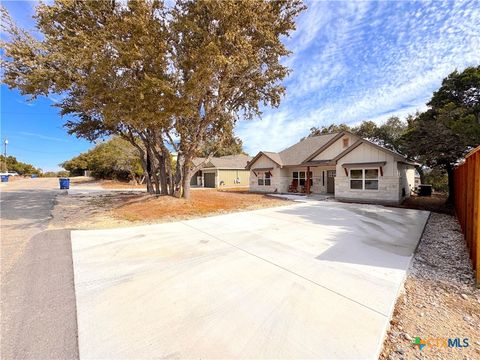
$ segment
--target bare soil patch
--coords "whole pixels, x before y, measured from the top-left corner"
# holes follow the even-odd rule
[[[146,189],[146,185],[144,184],[138,184],[136,185],[132,183],[118,181],[116,180],[102,180],[100,183],[101,187],[105,189]]]
[[[106,228],[131,225],[131,223],[115,219],[111,215],[112,209],[122,205],[134,198],[138,197],[138,194],[117,192],[115,193],[106,193],[102,194],[98,193],[86,194],[62,194],[57,196],[54,208],[52,212],[52,218],[49,224],[49,228],[54,229],[66,228],[75,229]]]
[[[140,196],[113,210],[113,215],[116,219],[139,222],[140,221],[146,222],[157,221],[165,221],[183,219],[242,210],[249,210],[275,206],[287,205],[289,201],[275,198],[264,195],[239,192],[232,192],[202,189],[191,191],[191,198],[189,201],[168,196],[154,197],[147,195]]]
[[[456,218],[446,214],[432,213],[428,222],[405,283],[405,292],[398,298],[391,323],[380,359],[480,359],[480,290],[475,287],[474,276],[463,236]],[[443,348],[428,345],[421,351],[411,343],[417,337],[423,339],[468,338],[470,346],[462,348]]]
[[[169,196],[153,196],[145,193],[123,192],[90,193],[76,194],[63,194],[56,197],[56,205],[52,213],[53,217],[50,223],[50,228],[67,228],[78,229],[118,227],[180,220],[236,211],[250,210],[269,207],[287,205],[292,202],[287,200],[270,197],[266,195],[201,189],[192,191],[190,201]]]
[[[429,197],[423,196],[413,195],[405,199],[401,206],[404,207],[414,209],[423,210],[453,215],[454,211],[453,207],[446,204],[447,194],[439,193],[435,193]]]

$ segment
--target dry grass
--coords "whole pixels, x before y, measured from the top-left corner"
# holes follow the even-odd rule
[[[239,187],[221,188],[217,190],[219,191],[227,192],[244,193],[249,193],[249,187],[247,186],[241,186],[243,187]]]
[[[118,181],[114,180],[102,180],[100,184],[102,188],[107,189],[146,189],[146,185],[145,184],[135,185],[131,183]]]
[[[288,205],[290,201],[270,197],[265,195],[237,192],[222,191],[202,189],[191,191],[191,198],[189,201],[168,196],[153,197],[150,195],[140,195],[128,201],[124,204],[112,210],[112,216],[120,220],[149,222],[156,221],[164,221],[191,218],[214,214],[224,213],[241,210],[247,210],[284,205]]]

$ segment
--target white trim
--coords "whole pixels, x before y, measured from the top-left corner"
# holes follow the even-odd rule
[[[349,190],[355,192],[372,192],[379,191],[380,169],[377,167],[367,167],[363,168],[349,168],[348,170],[348,174]],[[366,179],[365,174],[365,170],[377,170],[377,178],[375,179]],[[377,181],[377,188],[375,189],[366,189],[365,186],[365,182],[366,180],[370,180]],[[362,189],[355,189],[351,188],[351,181],[361,181],[362,183]],[[351,171],[353,170],[358,170],[362,171],[362,177],[360,178],[352,178],[351,175]]]
[[[272,177],[270,171],[259,171],[257,175],[257,181],[256,186],[260,186],[267,187],[271,186],[272,182]],[[270,182],[270,184],[265,184],[265,181],[268,179]],[[265,175],[270,172],[270,175],[267,179]],[[260,179],[263,183],[264,184],[259,184]],[[261,175],[263,176],[260,176]]]

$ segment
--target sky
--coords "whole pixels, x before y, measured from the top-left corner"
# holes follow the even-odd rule
[[[403,118],[408,114],[424,110],[432,94],[441,84],[442,79],[456,69],[460,71],[469,66],[480,64],[480,7],[477,1],[396,1],[371,2],[367,1],[307,1],[308,9],[297,18],[297,30],[284,42],[293,54],[281,61],[293,70],[285,81],[286,93],[278,109],[264,108],[262,118],[238,122],[235,132],[243,141],[245,151],[252,155],[261,150],[278,151],[293,144],[308,134],[311,127],[340,123],[354,125],[364,120],[372,120],[380,124],[392,115]],[[65,120],[58,115],[58,109],[52,107],[59,98],[52,96],[28,102],[26,97],[1,85],[1,137],[9,140],[8,153],[45,170],[58,170],[58,164],[91,147],[90,143],[68,135],[62,126]],[[35,28],[32,20],[35,3],[22,1],[1,1],[18,24],[29,29]]]

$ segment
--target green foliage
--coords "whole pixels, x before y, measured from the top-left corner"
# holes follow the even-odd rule
[[[455,71],[442,81],[442,86],[434,94],[428,105],[428,110],[410,119],[408,129],[403,137],[404,144],[414,154],[423,160],[429,167],[442,169],[446,170],[448,176],[449,192],[448,202],[452,204],[454,193],[453,170],[458,161],[465,156],[468,151],[480,144],[480,66],[467,68],[462,72]]]
[[[448,193],[448,176],[445,170],[437,168],[435,168],[425,173],[425,183],[428,184],[432,185],[433,189],[438,192]]]
[[[63,163],[59,165],[68,171],[69,171],[72,176],[82,176],[84,173],[84,171],[89,169],[90,154],[88,153],[83,153],[75,157],[70,160],[63,162]]]
[[[7,156],[6,161],[4,156],[0,154],[0,161],[1,171],[4,172],[8,171],[9,172],[15,172],[21,175],[33,175],[31,174],[40,175],[41,173],[41,169],[35,168],[32,164],[25,163],[18,161],[15,157],[11,156]]]
[[[68,171],[59,171],[55,172],[53,171],[49,171],[41,174],[41,177],[67,177],[71,176],[70,172]]]
[[[315,127],[310,128],[310,132],[309,136],[314,136],[323,135],[341,132],[342,131],[350,131],[352,130],[348,125],[341,123],[343,124],[331,124],[327,126]]]
[[[92,175],[97,178],[106,179],[132,180],[137,181],[143,174],[140,158],[136,149],[128,142],[118,137],[113,138],[97,145],[91,150],[61,164],[59,164],[73,175],[83,175],[85,170],[91,171]]]
[[[209,142],[208,140],[206,145],[200,152],[200,157],[206,157],[213,153],[217,157],[231,155],[245,154],[243,147],[243,143],[241,139],[237,137],[230,137],[222,141],[217,141]]]
[[[333,124],[326,126],[311,128],[309,136],[314,136],[341,132],[342,131],[348,131],[370,141],[399,153],[405,153],[406,149],[402,149],[402,136],[407,128],[407,123],[401,120],[397,117],[391,117],[379,126],[374,121],[364,121],[359,125],[355,127],[351,127],[345,124]]]
[[[402,143],[401,138],[407,127],[407,123],[394,116],[388,119],[379,126],[371,121],[364,121],[360,126],[353,128],[353,132],[362,137],[389,149],[406,155],[406,149],[402,148]]]

